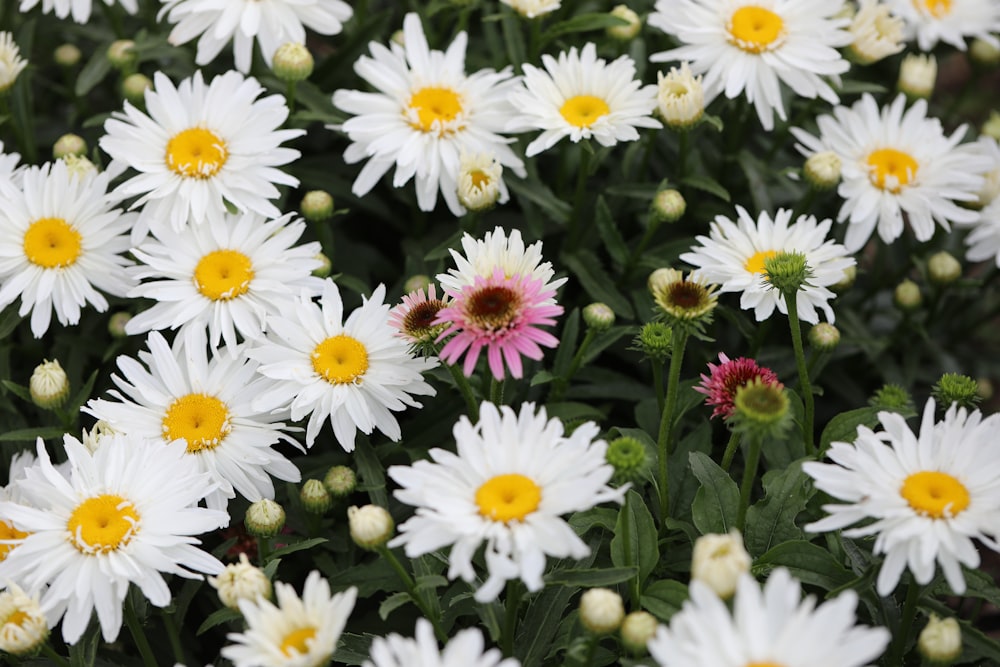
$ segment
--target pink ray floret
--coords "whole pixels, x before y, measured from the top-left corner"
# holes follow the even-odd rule
[[[701,374],[701,385],[694,387],[695,391],[707,395],[706,404],[715,407],[711,418],[719,417],[728,418],[734,413],[734,400],[737,390],[756,378],[766,383],[781,385],[776,375],[771,369],[759,366],[755,360],[743,357],[731,361],[725,353],[719,352],[720,365],[708,363],[710,375]]]

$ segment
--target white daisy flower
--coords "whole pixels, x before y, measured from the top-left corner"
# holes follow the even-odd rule
[[[76,325],[80,322],[81,308],[89,304],[101,313],[110,306],[101,292],[123,297],[135,283],[126,274],[125,267],[132,263],[123,255],[129,248],[128,233],[136,216],[111,208],[106,195],[109,178],[107,173],[81,177],[71,174],[62,160],[23,170],[16,182],[0,180],[0,309],[20,298],[19,316],[31,312],[31,331],[39,339],[49,328],[53,311],[62,326]]]
[[[180,232],[165,226],[154,231],[154,236],[133,250],[133,255],[143,263],[130,271],[135,278],[148,279],[130,292],[128,296],[155,299],[157,303],[129,320],[124,330],[131,335],[148,331],[181,328],[181,335],[188,335],[194,330],[207,330],[210,344],[216,348],[222,340],[231,353],[237,345],[237,331],[245,341],[263,336],[267,315],[277,315],[285,303],[301,296],[316,297],[322,290],[322,280],[310,274],[322,264],[318,258],[321,248],[316,242],[295,246],[307,227],[302,220],[291,221],[291,214],[269,221],[254,212],[241,215],[226,214],[222,225],[194,225]]]
[[[884,628],[856,625],[857,592],[849,590],[819,605],[814,595],[802,599],[800,583],[781,567],[772,572],[763,588],[747,573],[740,578],[731,611],[724,601],[703,582],[691,581],[689,598],[671,619],[669,627],[661,625],[648,645],[649,652],[661,667],[748,667],[753,666],[810,667],[819,664],[841,667],[864,667],[879,658],[888,645],[892,635]]]
[[[849,51],[854,59],[862,65],[868,65],[900,52],[904,49],[903,39],[905,23],[901,17],[891,15],[889,6],[881,3],[877,0],[860,0],[858,11],[853,18],[849,29],[853,40],[849,47]]]
[[[90,17],[92,9],[92,0],[41,0],[43,14],[55,13],[58,18],[63,19],[70,15],[74,22],[82,24],[87,23]],[[119,3],[129,14],[135,14],[138,8],[136,0],[103,0],[108,7]],[[39,0],[21,0],[19,9],[22,13],[29,11],[39,4]]]
[[[22,170],[17,167],[21,156],[17,153],[4,153],[4,144],[0,140],[0,180],[8,181],[12,181],[18,178]]]
[[[272,0],[265,2],[253,0],[160,0],[164,5],[158,16],[175,25],[168,36],[168,41],[175,45],[184,44],[199,36],[195,62],[202,67],[211,63],[232,39],[236,68],[245,74],[251,69],[254,41],[259,44],[261,53],[270,68],[275,50],[286,43],[304,44],[306,40],[306,28],[323,35],[334,35],[341,32],[343,25],[354,14],[351,6],[340,0]]]
[[[597,57],[595,43],[587,43],[579,53],[574,46],[567,52],[560,53],[557,59],[547,54],[542,56],[545,71],[527,63],[521,64],[524,72],[523,86],[511,93],[510,101],[518,113],[507,124],[507,131],[524,132],[539,129],[544,131],[526,148],[526,155],[530,157],[550,148],[566,136],[573,142],[594,138],[601,146],[612,146],[620,142],[638,140],[637,128],[659,128],[663,126],[651,115],[657,104],[657,85],[643,86],[640,80],[636,80],[635,62],[624,54],[611,63]]]
[[[519,14],[526,18],[533,19],[556,10],[560,8],[561,4],[560,0],[500,0],[501,3],[510,7]]]
[[[298,159],[300,152],[279,145],[306,132],[300,129],[279,130],[290,112],[282,95],[272,95],[258,99],[265,90],[257,81],[232,70],[214,78],[207,86],[200,71],[175,86],[163,72],[154,73],[154,88],[146,91],[145,99],[148,116],[126,101],[123,112],[116,112],[104,125],[106,133],[100,140],[100,147],[114,159],[112,167],[130,167],[140,173],[118,186],[113,193],[120,198],[140,197],[131,207],[142,206],[141,233],[148,224],[168,224],[180,232],[189,222],[222,226],[229,204],[241,212],[252,211],[273,219],[282,214],[270,200],[280,196],[275,184],[298,186],[298,180],[276,168]],[[136,243],[142,238],[134,232],[133,238]]]
[[[833,463],[805,462],[802,469],[815,480],[816,488],[845,503],[824,505],[830,516],[805,526],[809,532],[827,532],[860,523],[864,525],[843,531],[850,538],[876,535],[874,553],[886,555],[877,578],[877,592],[884,597],[894,590],[904,569],[908,569],[919,584],[929,584],[935,573],[935,561],[939,564],[950,587],[959,596],[967,589],[960,565],[977,568],[981,560],[973,539],[999,552],[1000,523],[1000,461],[992,456],[1000,421],[996,414],[984,419],[978,409],[970,413],[952,404],[941,422],[935,423],[935,404],[932,398],[926,405],[918,434],[914,433],[899,414],[885,411],[877,414],[884,430],[878,433],[859,425],[855,443],[833,442],[827,454]]]
[[[648,22],[679,40],[682,46],[650,56],[652,62],[689,61],[694,74],[704,74],[706,103],[722,93],[731,100],[743,93],[754,106],[763,128],[773,130],[775,111],[781,120],[787,119],[780,83],[784,83],[798,96],[810,99],[819,97],[834,105],[840,99],[824,77],[834,77],[849,70],[849,64],[836,49],[851,43],[853,38],[845,29],[850,21],[840,15],[845,0],[830,0],[818,3],[814,0],[658,0]]]
[[[425,618],[418,618],[414,638],[405,638],[395,633],[382,637],[375,638],[370,647],[369,659],[363,663],[363,667],[459,667],[520,667],[520,662],[514,658],[503,659],[501,652],[495,648],[484,651],[484,640],[482,632],[476,628],[468,628],[457,633],[443,649],[439,649],[431,623]]]
[[[985,183],[978,196],[978,203],[981,207],[979,219],[965,240],[967,246],[966,257],[969,261],[982,261],[993,260],[1000,268],[1000,143],[991,137],[983,136],[975,143],[992,163],[992,169],[986,174]]]
[[[337,644],[356,601],[357,589],[353,587],[331,596],[329,582],[314,569],[306,578],[301,599],[290,584],[278,582],[274,585],[277,606],[259,595],[256,601],[239,599],[239,607],[248,626],[244,633],[229,633],[227,638],[235,643],[223,648],[220,654],[238,667],[307,667],[327,664],[337,648]]]
[[[29,62],[20,57],[20,50],[11,33],[5,31],[0,33],[0,94],[6,93],[13,85],[21,72]],[[2,142],[0,142],[0,152],[2,152]]]
[[[138,360],[122,355],[116,361],[122,375],[112,375],[112,380],[120,390],[109,390],[112,401],[101,398],[90,400],[82,410],[107,423],[113,430],[164,444],[180,440],[201,472],[207,472],[217,484],[217,488],[205,498],[209,507],[224,510],[237,491],[251,502],[274,498],[274,487],[269,475],[291,482],[301,481],[297,467],[271,447],[281,441],[299,445],[284,433],[280,416],[259,413],[251,408],[251,402],[257,393],[271,387],[272,382],[256,376],[257,364],[242,354],[231,355],[215,353],[208,359],[203,331],[188,339],[177,337],[172,350],[158,332],[152,332],[147,339],[147,351],[140,351]]]
[[[765,260],[781,252],[796,252],[804,255],[810,271],[809,278],[796,295],[797,313],[801,320],[812,323],[818,322],[817,308],[822,310],[827,321],[834,322],[835,316],[828,302],[836,295],[828,288],[843,280],[846,269],[856,263],[843,246],[827,238],[833,220],[817,221],[814,216],[800,216],[795,222],[791,222],[792,210],[779,209],[772,220],[768,213],[762,212],[756,222],[744,208],[737,206],[738,222],[734,222],[721,214],[711,223],[709,237],[697,236],[698,246],[693,246],[692,251],[680,255],[680,259],[696,267],[695,277],[720,286],[720,292],[741,292],[740,307],[745,310],[754,309],[757,322],[770,318],[776,306],[782,314],[787,314],[787,305],[780,291],[770,287],[765,276]]]
[[[964,51],[966,38],[979,38],[995,46],[1000,46],[1000,41],[994,33],[1000,32],[1000,5],[993,0],[888,0],[893,12],[905,19],[908,25],[908,35],[910,39],[915,37],[920,51],[931,51],[939,40]]]
[[[401,488],[393,493],[399,501],[417,508],[415,515],[398,527],[401,533],[388,544],[392,547],[403,545],[407,556],[412,558],[452,545],[448,578],[460,577],[469,583],[477,579],[472,557],[484,542],[488,579],[475,593],[476,601],[487,602],[495,599],[507,580],[520,578],[531,592],[541,590],[547,557],[583,559],[590,551],[561,515],[586,510],[606,501],[622,502],[626,487],[615,489],[607,485],[615,471],[605,460],[606,441],[594,439],[600,431],[594,422],[585,422],[566,438],[560,419],[548,419],[544,407],[536,411],[534,403],[523,404],[518,415],[509,407],[483,402],[480,411],[480,421],[474,425],[464,415],[453,429],[458,454],[437,447],[428,453],[432,461],[419,460],[411,466],[391,466],[387,473]]]
[[[379,92],[337,90],[333,96],[333,105],[354,116],[339,127],[353,141],[343,155],[349,165],[367,159],[351,190],[355,195],[362,196],[371,190],[385,173],[395,164],[393,187],[401,187],[415,177],[417,199],[420,210],[429,211],[435,208],[439,189],[453,215],[462,215],[466,212],[457,197],[461,153],[492,153],[501,164],[523,178],[526,174],[523,163],[507,145],[514,140],[500,135],[512,111],[506,99],[516,82],[510,67],[500,70],[484,69],[467,76],[465,72],[466,32],[460,32],[445,52],[430,50],[418,14],[410,13],[405,16],[403,31],[405,47],[392,42],[391,50],[373,41],[369,46],[372,57],[361,56],[354,65],[355,72]]]
[[[396,335],[397,330],[389,324],[389,306],[384,303],[385,289],[382,284],[344,320],[343,305],[337,285],[331,280],[326,280],[319,306],[304,299],[287,307],[280,316],[269,318],[269,333],[246,353],[261,363],[258,373],[278,381],[260,392],[251,404],[256,411],[287,407],[296,421],[310,415],[306,433],[307,446],[312,446],[325,420],[329,418],[335,437],[345,451],[353,451],[357,429],[369,435],[376,428],[395,442],[401,438],[400,426],[392,413],[420,406],[413,395],[435,395],[435,390],[423,380],[422,374],[438,365],[436,359],[414,357],[407,342]]]
[[[41,592],[41,609],[53,624],[63,619],[62,636],[71,645],[80,639],[95,609],[105,642],[114,641],[120,632],[124,599],[130,584],[135,584],[154,607],[168,606],[172,595],[161,573],[199,579],[202,573],[217,574],[223,571],[223,563],[195,546],[200,543],[194,536],[228,525],[229,517],[225,512],[199,507],[198,502],[216,487],[208,475],[201,472],[180,443],[169,445],[122,435],[110,436],[93,455],[77,440],[68,434],[63,440],[71,468],[68,481],[53,465],[40,438],[37,444],[38,465],[29,469],[20,487],[30,505],[0,501],[0,517],[30,535],[0,564],[0,580],[12,580],[33,594]]]
[[[927,103],[920,99],[907,111],[905,97],[899,94],[890,106],[880,109],[872,96],[867,93],[851,107],[837,106],[831,114],[817,118],[819,137],[815,137],[798,128],[790,129],[798,142],[796,148],[806,156],[825,151],[835,152],[842,162],[842,180],[837,194],[845,200],[838,215],[838,222],[849,221],[844,245],[852,252],[862,249],[876,228],[883,242],[890,243],[903,233],[904,213],[918,241],[928,241],[933,235],[936,222],[947,230],[950,223],[971,223],[977,221],[977,212],[958,206],[955,201],[974,201],[983,183],[982,173],[989,169],[989,161],[969,144],[958,146],[967,128],[963,125],[946,137],[939,120],[926,117]]]

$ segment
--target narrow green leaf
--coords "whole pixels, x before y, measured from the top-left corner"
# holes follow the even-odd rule
[[[699,481],[701,485],[695,496],[692,507],[693,522],[702,534],[715,533],[726,533],[734,526],[738,512],[739,498],[739,490],[734,480],[716,463],[706,454],[699,452],[692,452],[689,456],[691,472]]]
[[[676,580],[660,580],[652,583],[641,596],[640,605],[665,624],[682,607],[683,603],[688,597],[688,587]]]
[[[383,466],[372,446],[367,438],[358,438],[356,444],[355,459],[359,476],[369,494],[372,503],[384,507],[389,507],[389,501],[386,486]]]
[[[562,35],[599,30],[607,28],[628,25],[627,21],[607,13],[583,13],[575,16],[567,20],[556,23],[543,33],[541,41],[543,45]]]
[[[843,566],[830,552],[819,545],[799,540],[793,540],[776,546],[756,559],[754,565],[754,570],[781,566],[788,568],[795,577],[806,583],[817,586],[825,590],[834,590],[846,585],[855,579],[854,575]]]
[[[397,592],[383,600],[378,609],[378,614],[383,621],[386,621],[391,613],[397,609],[408,603],[411,599],[409,594],[405,592]]]
[[[562,570],[550,572],[545,577],[546,585],[569,586],[587,588],[613,585],[624,582],[635,576],[638,571],[638,567],[633,566],[629,567],[623,567],[592,569]]]
[[[66,411],[73,414],[79,412],[80,408],[83,404],[90,396],[98,374],[97,370],[93,371],[84,385],[72,398],[66,407]]]
[[[593,300],[603,302],[615,311],[617,315],[631,319],[635,316],[631,305],[626,297],[614,287],[614,281],[602,267],[600,261],[594,253],[588,250],[580,250],[572,254],[567,254],[562,256],[563,263],[580,282],[584,289]]]
[[[603,195],[597,199],[595,220],[599,234],[609,254],[617,266],[623,267],[629,259],[630,253],[628,247],[617,226]]]
[[[563,326],[558,347],[553,362],[553,375],[563,377],[568,371],[577,347],[579,331],[580,313],[579,308],[574,308],[565,320]]]
[[[34,442],[39,437],[44,440],[57,439],[61,439],[65,434],[65,430],[60,427],[41,427],[33,428],[21,429],[0,433],[0,441],[19,442]]]
[[[287,545],[272,552],[269,557],[269,560],[286,556],[295,552],[309,549],[313,547],[328,541],[326,538],[311,538]]]
[[[871,407],[863,407],[838,414],[829,421],[823,431],[820,438],[820,449],[824,450],[834,441],[854,442],[857,437],[857,427],[862,425],[871,428],[878,424],[878,409]]]
[[[18,313],[19,303],[12,303],[0,312],[0,340],[5,339],[16,328],[23,318]]]
[[[526,49],[522,32],[522,21],[511,11],[505,9],[504,14],[501,20],[503,39],[508,53],[509,63],[522,63],[527,62]]]
[[[199,636],[203,634],[208,630],[221,624],[242,619],[242,614],[237,610],[226,608],[221,608],[210,614],[197,630],[195,635]]]
[[[531,379],[530,386],[535,386],[550,383],[556,378],[551,372],[543,370],[536,373]]]
[[[785,469],[769,471],[763,476],[764,498],[748,509],[746,527],[744,534],[747,549],[754,557],[762,554],[775,545],[783,542],[802,539],[804,531],[796,525],[795,520],[813,494],[813,489],[809,478],[802,470],[799,462],[794,462]]]
[[[610,544],[612,563],[619,568],[637,566],[640,588],[659,561],[658,537],[654,520],[643,498],[633,490],[628,490],[627,501],[620,509],[615,529],[615,535]],[[624,536],[627,531],[629,538],[629,544],[625,543]],[[631,563],[626,556],[626,548],[631,556]]]
[[[12,393],[27,402],[33,403],[30,393],[28,388],[8,380],[2,380],[2,385]]]
[[[99,83],[106,77],[111,70],[111,65],[106,54],[108,44],[103,44],[95,47],[92,57],[77,75],[74,92],[77,97],[84,97]]]
[[[351,633],[343,633],[340,638],[337,649],[333,656],[333,663],[338,665],[342,664],[347,665],[362,665],[370,658],[370,646],[376,636],[369,634],[359,635]]]
[[[514,178],[504,179],[512,193],[520,199],[525,199],[538,207],[553,221],[562,225],[568,225],[572,210],[570,205],[555,195],[549,187],[539,182]]]
[[[717,181],[709,177],[698,175],[690,175],[681,180],[682,184],[714,195],[727,202],[732,201],[729,192]]]

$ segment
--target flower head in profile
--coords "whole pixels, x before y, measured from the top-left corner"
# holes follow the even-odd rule
[[[41,2],[43,14],[53,13],[60,19],[71,17],[75,23],[84,24],[88,22],[92,11],[93,0],[21,0],[19,10],[23,13],[31,10]],[[119,4],[130,14],[135,14],[138,8],[137,0],[103,0],[104,4],[108,6]]]
[[[693,76],[688,62],[683,62],[680,67],[672,67],[666,75],[661,72],[657,72],[657,110],[660,116],[669,127],[676,129],[687,129],[697,124],[704,114],[705,104],[703,82],[703,76]]]
[[[880,109],[872,95],[866,94],[851,107],[837,106],[831,114],[817,118],[819,136],[815,137],[798,128],[790,129],[798,142],[797,149],[805,156],[824,151],[833,151],[840,159],[842,180],[837,191],[844,202],[838,215],[838,222],[849,221],[844,244],[851,253],[861,249],[876,230],[884,242],[891,243],[903,233],[905,218],[919,241],[927,241],[933,236],[935,224],[950,230],[950,223],[973,223],[978,214],[957,204],[973,201],[983,183],[982,173],[989,169],[989,161],[970,144],[959,145],[966,128],[962,125],[949,136],[945,135],[940,120],[926,117],[927,105],[922,99],[906,110],[906,96],[900,95],[889,105]]]
[[[814,479],[816,487],[841,502],[823,506],[828,516],[805,527],[810,533],[842,529],[847,538],[875,535],[874,554],[885,554],[877,579],[877,592],[884,597],[895,589],[904,570],[909,570],[918,584],[928,584],[934,576],[938,564],[952,590],[960,596],[967,588],[961,565],[976,569],[981,559],[973,539],[998,552],[1000,531],[995,518],[1000,510],[1000,462],[989,454],[994,447],[1000,414],[983,418],[982,413],[951,405],[940,422],[935,422],[935,401],[927,401],[918,433],[911,430],[901,415],[893,412],[877,413],[883,429],[880,433],[859,425],[855,442],[833,442],[828,452],[831,463],[805,462],[802,470]]]
[[[458,190],[458,200],[468,211],[477,212],[488,210],[498,203],[502,204],[509,200],[509,194],[505,183],[502,177],[502,165],[491,154],[483,154],[471,155],[462,153],[459,167]]]
[[[961,50],[966,50],[966,39],[973,38],[981,39],[996,47],[1000,45],[996,35],[1000,30],[1000,5],[990,0],[889,0],[890,9],[906,21],[908,39],[916,38],[920,51],[929,52],[941,41]]]
[[[851,43],[852,37],[845,29],[849,21],[838,16],[844,5],[843,0],[830,0],[818,3],[813,0],[658,0],[648,23],[674,37],[681,43],[680,47],[651,55],[653,62],[689,61],[694,75],[704,74],[705,99],[710,102],[721,93],[732,100],[742,93],[754,107],[763,128],[768,131],[774,128],[774,114],[785,121],[786,113],[780,84],[784,83],[798,96],[812,99],[819,97],[833,105],[840,100],[827,79],[846,72],[850,65],[836,49]]]
[[[484,651],[484,641],[482,631],[476,628],[468,628],[459,632],[449,640],[444,649],[440,649],[430,621],[424,618],[418,618],[414,638],[407,638],[395,633],[376,638],[372,643],[368,660],[363,663],[363,667],[411,667],[418,665],[429,667],[520,667],[520,662],[514,658],[504,659],[499,649],[494,648]]]
[[[713,408],[712,418],[719,417],[726,419],[732,416],[734,409],[734,400],[737,390],[755,380],[759,380],[771,384],[780,384],[776,375],[771,369],[760,366],[753,359],[741,357],[731,360],[725,353],[719,352],[719,364],[708,363],[709,375],[701,374],[701,383],[693,388],[694,390],[707,396],[705,403]]]
[[[15,584],[8,584],[7,588],[0,592],[0,651],[17,656],[29,656],[39,649],[49,636],[49,627],[47,619],[41,609],[38,596],[28,595]]]
[[[460,157],[464,151],[470,154],[492,153],[500,164],[522,177],[526,174],[523,163],[507,145],[513,141],[501,134],[511,109],[507,99],[513,86],[517,85],[510,67],[499,71],[484,69],[470,75],[465,74],[466,32],[460,32],[444,52],[430,49],[417,13],[407,13],[403,25],[404,47],[392,42],[389,48],[374,42],[369,45],[371,56],[361,56],[354,65],[355,71],[378,91],[336,90],[332,98],[335,106],[353,116],[337,128],[347,134],[352,143],[344,153],[344,160],[350,165],[367,159],[351,190],[356,196],[364,196],[395,165],[393,187],[401,187],[414,178],[419,209],[426,211],[434,210],[439,190],[453,215],[462,215],[467,211],[458,198]]]
[[[0,95],[5,94],[13,85],[21,72],[27,66],[28,62],[20,57],[20,51],[18,45],[14,42],[13,35],[9,32],[0,32]]]
[[[865,667],[882,655],[892,637],[885,628],[857,625],[855,610],[858,603],[858,594],[851,589],[818,605],[815,596],[807,596],[803,601],[800,583],[782,567],[771,573],[763,588],[748,574],[740,576],[731,610],[707,584],[697,580],[691,581],[689,598],[671,619],[669,626],[660,626],[655,636],[648,644],[649,651],[660,667],[750,667],[757,666],[806,667],[816,664],[816,657],[822,655],[825,663],[842,667]]]
[[[853,18],[849,29],[853,39],[848,48],[848,52],[854,60],[863,65],[868,65],[900,52],[904,49],[903,39],[905,23],[900,17],[892,15],[889,6],[881,3],[877,0],[861,0],[857,13]]]
[[[640,137],[636,128],[658,128],[662,125],[651,115],[656,106],[657,86],[651,85],[643,86],[641,81],[636,79],[635,62],[625,54],[609,64],[598,56],[595,43],[587,43],[582,50],[572,47],[555,58],[547,54],[542,56],[544,70],[527,63],[522,65],[524,73],[523,86],[513,92],[510,99],[517,112],[507,125],[509,131],[521,132],[543,130],[528,146],[525,154],[530,157],[550,148],[567,136],[573,143],[592,138],[603,146],[612,146],[620,142],[636,140]]]
[[[402,303],[391,309],[389,316],[389,324],[398,331],[398,335],[412,344],[420,344],[432,342],[448,327],[446,323],[435,323],[440,312],[449,305],[450,299],[445,295],[438,299],[435,285],[430,283],[425,294],[423,287],[403,296]]]
[[[605,460],[606,442],[594,439],[600,430],[593,422],[586,422],[566,437],[561,420],[547,418],[545,409],[526,402],[517,414],[511,407],[482,403],[479,422],[473,425],[464,415],[454,427],[457,452],[437,448],[429,450],[430,461],[420,459],[411,466],[391,466],[387,473],[401,488],[393,493],[399,501],[417,508],[415,515],[398,527],[400,533],[388,546],[404,546],[407,556],[414,557],[451,545],[449,577],[472,582],[478,577],[472,558],[484,542],[487,579],[474,595],[478,602],[494,600],[507,580],[522,579],[530,592],[542,589],[546,556],[581,559],[591,552],[561,515],[586,510],[606,501],[621,501],[628,486],[613,490],[608,484],[615,471]]]
[[[554,270],[550,261],[543,261],[541,240],[526,246],[520,231],[516,229],[508,233],[498,226],[486,233],[482,239],[477,239],[468,234],[464,234],[461,243],[464,255],[453,249],[449,250],[456,265],[446,273],[437,275],[437,279],[445,291],[459,292],[466,286],[473,285],[477,277],[490,278],[498,266],[506,276],[529,276],[542,282],[542,291],[554,291],[566,282],[566,277],[553,280]]]
[[[357,589],[352,587],[331,596],[329,582],[314,569],[306,578],[301,598],[296,594],[293,586],[280,582],[274,584],[277,606],[260,595],[254,600],[244,598],[237,601],[246,623],[246,630],[241,633],[231,633],[226,637],[234,643],[223,648],[220,654],[238,667],[303,667],[327,664],[331,658],[356,601]]]

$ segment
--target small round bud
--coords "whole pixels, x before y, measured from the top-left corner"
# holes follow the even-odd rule
[[[898,89],[912,99],[929,98],[934,91],[937,75],[937,64],[936,59],[933,55],[917,54],[907,54],[900,65],[899,79],[897,85]]]
[[[672,328],[661,322],[650,322],[643,326],[638,337],[638,347],[646,357],[658,363],[663,363],[670,355],[672,347]]]
[[[696,540],[693,548],[691,578],[705,584],[724,600],[734,596],[740,576],[750,570],[751,558],[744,546],[741,533],[735,529],[727,534],[706,534]]]
[[[96,451],[100,445],[103,438],[121,433],[104,420],[98,420],[89,432],[84,428],[81,439],[82,444],[92,453]]]
[[[844,269],[843,276],[838,282],[830,286],[831,290],[837,293],[843,293],[853,286],[857,277],[857,269],[856,265],[852,265]]]
[[[972,42],[969,48],[969,54],[973,62],[985,67],[995,67],[1000,64],[1000,48],[994,43],[984,40],[981,38],[976,38]]]
[[[216,589],[220,600],[224,606],[235,610],[239,609],[239,600],[246,600],[255,601],[259,598],[271,599],[272,593],[272,585],[265,573],[261,569],[250,564],[246,554],[240,552],[239,563],[227,565],[222,573],[215,577],[207,577],[208,583]]]
[[[422,290],[427,291],[433,284],[432,278],[424,274],[417,274],[407,279],[404,284],[403,291],[408,294]]]
[[[405,47],[405,36],[403,30],[397,30],[390,36],[390,41],[400,46]]]
[[[144,103],[146,91],[152,89],[153,85],[152,81],[146,76],[140,73],[134,73],[125,77],[121,84],[121,88],[122,96],[133,105],[139,105]]]
[[[68,173],[74,176],[82,178],[88,176],[97,172],[97,168],[86,156],[68,155],[60,159],[66,165]]]
[[[877,409],[895,412],[908,412],[913,411],[914,406],[911,398],[909,394],[905,389],[898,385],[892,384],[886,384],[875,392],[875,393],[869,400],[869,405]]]
[[[954,403],[963,408],[972,409],[982,400],[978,392],[978,383],[971,377],[957,373],[947,373],[942,375],[932,389],[932,395],[938,402],[941,409],[946,409]]]
[[[320,190],[314,190],[306,193],[301,202],[301,213],[306,220],[313,222],[322,222],[331,218],[334,211],[334,200],[328,192]]]
[[[604,303],[596,302],[588,305],[582,310],[583,319],[587,327],[597,332],[605,331],[614,325],[616,318],[614,311]]]
[[[980,130],[982,134],[990,137],[1000,142],[1000,112],[995,110],[990,112],[990,116],[983,124]]]
[[[0,651],[16,656],[28,656],[38,651],[47,640],[49,635],[49,627],[44,614],[41,609],[37,596],[30,596],[13,583],[8,583],[6,590],[0,592]]]
[[[638,611],[627,614],[621,623],[620,632],[622,643],[627,650],[635,655],[646,653],[648,643],[656,633],[659,623],[653,615],[645,611]]]
[[[948,252],[942,251],[931,256],[928,261],[928,275],[931,281],[939,285],[946,285],[951,283],[958,279],[962,274],[962,267],[960,262]]]
[[[628,41],[636,37],[641,29],[642,23],[640,18],[637,13],[625,5],[616,5],[610,12],[611,16],[621,19],[628,22],[624,25],[611,26],[606,29],[606,33],[612,38],[622,41]]]
[[[82,52],[78,47],[72,44],[67,43],[61,45],[54,50],[53,54],[53,58],[56,64],[65,68],[70,68],[76,66],[80,61],[82,57]]]
[[[360,547],[367,550],[373,550],[385,544],[390,538],[394,531],[394,522],[388,511],[381,506],[369,504],[359,508],[354,505],[347,510],[350,534],[353,541]]]
[[[672,68],[665,76],[662,72],[657,72],[657,113],[667,126],[675,130],[687,130],[700,122],[704,114],[705,98],[702,75],[694,76],[687,62],[682,62],[681,66]]]
[[[837,327],[828,323],[822,322],[813,326],[810,330],[808,336],[808,340],[812,346],[821,351],[830,351],[836,348],[840,341],[841,336]]]
[[[330,467],[323,480],[324,485],[331,495],[336,498],[342,498],[353,493],[356,487],[356,476],[352,469],[341,465]]]
[[[324,485],[323,482],[317,479],[309,479],[303,485],[300,490],[300,499],[305,510],[314,514],[323,514],[332,506],[332,499],[331,495]]]
[[[316,255],[316,259],[321,263],[310,273],[314,276],[321,278],[325,278],[331,275],[332,271],[332,262],[328,256],[321,252]]]
[[[666,189],[657,192],[653,200],[650,210],[650,216],[653,223],[658,224],[665,222],[672,223],[681,219],[685,213],[686,209],[686,202],[682,194],[678,191],[674,189]]]
[[[983,377],[976,378],[977,386],[977,394],[984,400],[990,400],[993,396],[995,392],[994,384],[989,378]]]
[[[267,538],[277,535],[284,526],[286,517],[285,512],[281,505],[271,499],[262,499],[251,504],[247,509],[244,522],[248,533],[256,537]]]
[[[734,410],[729,422],[734,431],[747,433],[764,437],[779,437],[791,423],[791,414],[787,392],[781,383],[764,381],[760,378],[755,378],[737,389],[733,400]]]
[[[457,196],[461,205],[471,212],[479,212],[488,210],[494,207],[501,198],[502,166],[492,154],[463,154],[460,159],[459,171],[457,187]]]
[[[137,54],[135,50],[135,42],[131,40],[117,40],[109,46],[106,54],[108,59],[112,66],[120,70],[124,70],[132,68],[137,63]]]
[[[69,155],[80,156],[85,155],[88,149],[86,141],[81,137],[75,134],[70,133],[62,135],[53,146],[53,155],[54,159],[58,159],[63,158]]]
[[[579,616],[582,625],[590,632],[597,635],[603,635],[613,632],[619,628],[625,616],[623,601],[619,594],[607,588],[592,588],[583,593],[580,599]]]
[[[807,159],[804,166],[804,176],[809,185],[816,190],[822,191],[831,189],[837,186],[841,179],[841,172],[842,162],[838,155],[832,151],[824,151],[813,154]]]
[[[615,478],[624,482],[637,480],[642,477],[648,466],[648,459],[647,452],[644,446],[639,440],[629,437],[619,437],[611,442],[606,450],[605,459],[615,470]]]
[[[905,279],[895,288],[893,298],[897,307],[905,311],[911,311],[920,307],[922,303],[922,295],[919,286],[911,280]]]
[[[784,295],[796,293],[805,285],[811,275],[811,270],[803,253],[781,251],[765,259],[764,264],[766,280],[770,283],[771,287],[778,290]]]
[[[111,315],[108,321],[108,330],[111,335],[116,338],[123,338],[127,336],[126,327],[127,323],[131,320],[132,316],[129,312],[120,311]]]
[[[304,44],[298,43],[290,42],[282,45],[273,53],[272,68],[278,79],[286,83],[294,83],[305,80],[312,74],[314,67],[314,58]]]
[[[943,619],[932,613],[927,624],[921,632],[918,639],[918,649],[921,655],[929,662],[936,665],[951,665],[962,655],[962,637],[961,628],[957,620],[952,617]]]
[[[57,360],[50,361],[46,360],[34,369],[29,382],[29,392],[33,402],[39,407],[46,409],[52,409],[61,407],[69,396],[70,382],[64,370]]]

